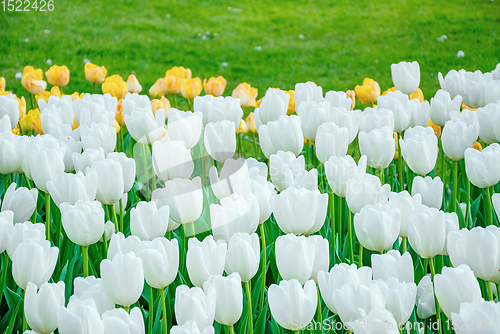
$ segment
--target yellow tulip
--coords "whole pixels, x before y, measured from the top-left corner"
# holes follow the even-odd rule
[[[255,117],[254,112],[251,112],[246,118],[245,120],[247,132],[252,133],[257,133],[257,131],[255,121]]]
[[[19,118],[22,118],[26,113],[26,101],[23,95],[21,98],[19,98],[15,95],[14,95],[18,101],[19,109]]]
[[[169,76],[173,76],[184,79],[191,79],[192,77],[192,73],[190,69],[189,68],[185,68],[181,66],[179,67],[175,66],[170,69],[166,71],[165,77]]]
[[[40,100],[38,99],[42,99],[45,100],[48,104],[48,100],[51,95],[52,95],[51,92],[47,91],[43,91],[41,92],[35,96],[36,101]]]
[[[290,95],[290,96],[287,113],[287,115],[292,115],[295,110],[295,97],[294,99],[295,94],[294,90],[287,90],[289,91],[284,91]]]
[[[128,92],[133,93],[139,93],[142,91],[142,87],[134,74],[130,74],[127,81]]]
[[[4,92],[6,87],[6,81],[4,77],[0,77],[0,92]]]
[[[256,98],[258,94],[258,89],[252,87],[247,83],[245,82],[240,84],[233,90],[232,95],[233,98],[239,98],[241,103],[242,108],[243,107],[255,107],[256,103]]]
[[[441,127],[437,125],[436,125],[432,122],[433,121],[429,119],[428,125],[426,126],[431,127],[432,127],[436,136],[439,138],[441,134]]]
[[[66,65],[62,65],[64,66],[53,65],[53,66],[49,68],[49,70],[45,72],[45,74],[49,83],[54,86],[63,87],[67,85],[69,81],[70,77],[70,72]]]
[[[380,88],[377,82],[372,79],[368,78],[363,79],[363,84],[362,86],[356,85],[355,88],[355,93],[363,104],[372,103],[376,102],[378,98],[380,95]]]
[[[19,125],[16,125],[16,126],[12,131],[13,134],[15,135],[19,135],[20,132]]]
[[[473,148],[479,151],[482,151],[482,147],[480,143],[477,141],[473,144],[472,148]]]
[[[242,119],[240,119],[240,122],[238,127],[236,131],[236,134],[242,134],[247,132],[248,131],[247,129],[246,122]]]
[[[396,132],[394,132],[393,136],[395,140],[395,150],[394,159],[398,159],[399,158],[399,154],[398,147],[399,149],[398,139],[398,133]]]
[[[354,91],[352,90],[347,90],[346,93],[347,97],[350,98],[351,98],[351,110],[354,110],[355,106],[355,99],[356,95]]]
[[[162,88],[163,78],[160,78],[156,80],[155,84],[153,84],[149,90],[149,95],[153,97],[154,98],[158,98],[164,95],[165,94]]]
[[[60,98],[63,95],[59,87],[57,86],[53,86],[51,89],[50,94],[56,96]]]
[[[121,127],[117,121],[116,120],[115,118],[114,123],[114,127],[116,131],[116,133],[119,133],[121,129]]]
[[[212,95],[215,96],[222,96],[224,92],[227,83],[226,79],[221,76],[220,76],[216,78],[214,77],[210,77],[207,82],[207,79],[204,79],[203,84],[204,89],[206,94]]]
[[[181,84],[182,84],[185,79],[179,77],[173,76],[169,75],[171,76],[166,76],[163,80],[162,85],[162,89],[165,94],[175,94],[179,93]]]
[[[388,89],[381,94],[383,96],[384,96],[389,92],[393,92],[397,90],[395,87],[392,87]]]
[[[153,112],[154,116],[155,115],[157,110],[161,108],[164,109],[166,119],[168,116],[168,112],[171,107],[169,100],[164,96],[160,96],[162,97],[159,99],[155,99],[151,100],[151,104]]]
[[[41,124],[41,117],[37,117],[33,122],[33,127],[36,132],[41,135],[43,135],[43,132]]]
[[[25,133],[29,132],[34,130],[33,125],[36,119],[40,117],[40,112],[38,108],[34,109],[32,109],[28,111],[28,113],[21,118],[19,122],[20,123],[22,132]]]
[[[469,107],[463,103],[462,104],[462,110],[468,109],[472,111],[476,111],[477,109]]]
[[[21,81],[22,86],[32,94],[36,95],[45,90],[48,84],[43,80],[43,72],[41,68],[36,70],[31,66],[26,66],[23,71],[23,75]]]
[[[189,99],[193,99],[197,96],[199,96],[202,90],[202,83],[200,78],[196,77],[196,78],[184,80],[180,87],[180,92],[184,98]]]
[[[80,99],[80,100],[84,97],[84,93],[73,92],[75,93],[71,94],[72,101],[73,100]]]
[[[122,100],[119,100],[117,106],[117,108],[115,116],[115,120],[117,121],[119,125],[125,125],[124,118],[123,108],[122,104]]]
[[[107,75],[107,69],[103,66],[100,67],[96,65],[89,62],[88,61],[85,65],[85,76],[87,80],[91,82],[96,84],[100,84],[103,83]]]
[[[412,99],[417,99],[421,102],[423,102],[425,99],[422,91],[419,87],[414,93],[410,94],[409,98]]]
[[[260,108],[261,102],[262,104],[263,96],[262,98],[258,99],[255,104],[255,108]]]
[[[108,93],[113,96],[120,100],[124,98],[124,97],[127,92],[127,86],[125,81],[124,81],[120,75],[113,75],[111,76],[106,78],[102,86],[102,90],[104,94]]]

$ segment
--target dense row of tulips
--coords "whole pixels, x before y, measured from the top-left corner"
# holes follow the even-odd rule
[[[49,93],[41,70],[26,66],[21,81],[31,95],[31,109],[26,113],[26,101],[5,90],[5,79],[0,80],[0,172],[3,176],[0,221],[0,332],[5,333],[174,333],[328,333],[349,331],[355,333],[500,332],[500,228],[494,211],[500,214],[500,84],[500,65],[490,73],[455,71],[439,77],[441,88],[428,103],[420,89],[420,64],[402,62],[391,66],[394,87],[381,94],[378,83],[368,78],[351,92],[326,92],[312,82],[298,83],[292,91],[269,88],[261,100],[256,101],[257,90],[244,82],[224,98],[225,78],[193,79],[189,69],[173,67],[149,89],[150,101],[134,74],[126,82],[118,75],[107,76],[106,68],[87,63],[84,75],[105,93],[63,95],[60,90],[69,83],[69,68],[55,65],[46,72],[47,81],[54,86]],[[189,111],[178,110],[178,93],[185,97]],[[354,111],[356,95],[366,109]],[[257,107],[243,119],[245,107]]]

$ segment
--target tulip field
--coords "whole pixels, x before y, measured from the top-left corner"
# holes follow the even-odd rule
[[[26,65],[20,81],[27,97],[12,93],[4,78],[0,77],[0,333],[74,334],[213,333],[409,333],[500,333],[500,143],[500,63],[489,72],[457,70],[434,74],[440,88],[433,97],[425,97],[420,87],[422,72],[418,61],[392,63],[388,72],[395,86],[382,89],[378,82],[368,77],[348,91],[327,91],[312,81],[297,83],[292,91],[269,87],[258,100],[258,89],[245,82],[230,88],[223,76],[201,79],[182,66],[172,67],[150,87],[144,87],[133,73],[126,80],[101,65],[88,62],[81,69],[93,92],[66,92],[72,71],[66,66],[53,65],[46,71]]]

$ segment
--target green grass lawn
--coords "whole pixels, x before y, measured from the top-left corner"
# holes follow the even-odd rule
[[[429,100],[438,88],[437,73],[462,68],[469,70],[491,71],[500,61],[500,0],[493,0],[349,1],[345,0],[311,1],[221,1],[159,0],[139,1],[54,0],[55,10],[51,12],[0,12],[0,75],[7,79],[7,89],[19,94],[26,94],[15,74],[28,64],[48,70],[47,60],[51,59],[54,64],[67,65],[71,72],[71,80],[64,92],[82,91],[93,92],[92,86],[84,77],[84,59],[106,66],[109,74],[119,74],[125,78],[134,71],[146,92],[158,77],[163,77],[167,69],[175,65],[190,67],[194,76],[205,77],[222,75],[229,81],[225,94],[229,95],[238,83],[245,81],[259,88],[259,98],[269,86],[292,89],[296,83],[311,80],[324,87],[324,91],[352,89],[367,76],[378,81],[383,91],[392,85],[389,64],[405,60],[417,60],[421,67],[421,87]],[[465,51],[465,58],[456,58],[459,50]],[[441,43],[437,38],[445,34],[448,38]]]

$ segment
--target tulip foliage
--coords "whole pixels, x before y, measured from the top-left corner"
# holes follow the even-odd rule
[[[247,83],[238,84],[230,96],[223,96],[227,82],[223,77],[193,78],[190,68],[173,67],[149,89],[150,97],[138,94],[144,89],[134,73],[125,80],[92,63],[85,64],[85,77],[94,84],[94,93],[63,95],[60,89],[71,80],[68,67],[55,65],[44,74],[53,88],[47,92],[42,70],[26,66],[21,84],[34,96],[30,112],[26,113],[26,102],[9,92],[0,95],[0,333],[128,333],[132,334],[175,333],[374,333],[435,333],[500,331],[500,226],[500,150],[500,65],[492,73],[454,71],[439,76],[440,90],[427,102],[420,88],[420,64],[400,62],[390,68],[395,87],[382,92],[377,82],[369,78],[349,92],[328,91],[312,82],[295,84],[295,90],[270,89],[257,101],[258,91]],[[356,95],[364,108],[355,111]],[[181,95],[190,110],[181,110]],[[96,94],[99,84],[104,94]]]

